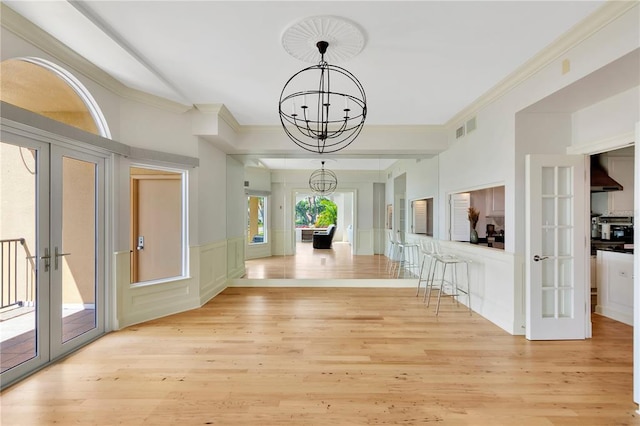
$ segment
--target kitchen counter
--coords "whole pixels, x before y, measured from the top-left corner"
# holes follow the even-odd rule
[[[620,253],[629,254],[633,255],[634,253],[634,249],[632,248],[628,249],[622,248],[606,248],[602,249],[598,249],[597,251],[602,251]]]
[[[623,253],[633,253],[633,240],[624,241],[626,240],[611,240],[591,239],[591,254],[595,255],[597,250],[615,251]]]
[[[633,325],[634,298],[633,295],[633,258],[632,253],[609,250],[597,250],[596,280],[597,289],[597,304],[594,312],[629,325]]]

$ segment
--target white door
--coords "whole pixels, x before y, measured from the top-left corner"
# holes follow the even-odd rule
[[[49,241],[49,144],[3,131],[0,142],[0,374],[0,384],[2,388],[49,362],[49,319],[50,315],[49,296],[49,272],[50,268]]]
[[[55,359],[92,340],[104,333],[104,251],[104,159],[94,155],[56,146],[51,146],[51,192],[50,206],[51,212],[50,259],[50,335],[51,359]]]
[[[525,261],[526,277],[526,337],[531,340],[584,339],[586,335],[586,296],[589,285],[586,281],[586,223],[585,214],[588,209],[585,203],[585,160],[583,156],[554,155],[527,155],[526,162],[526,255]]]

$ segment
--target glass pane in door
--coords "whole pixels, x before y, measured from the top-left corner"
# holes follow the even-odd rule
[[[1,284],[0,297],[0,351],[1,373],[11,369],[37,356],[38,352],[36,318],[37,301],[36,288],[37,245],[38,237],[37,217],[38,205],[37,193],[38,165],[38,150],[0,142],[0,280]]]
[[[68,157],[62,157],[62,247],[54,247],[54,269],[61,273],[62,299],[62,342],[66,342],[96,327],[96,261],[97,257],[96,244],[96,164]]]
[[[543,256],[549,258],[542,264],[543,280],[542,284],[541,313],[543,318],[572,318],[574,310],[573,301],[574,281],[571,275],[574,260],[573,253],[573,228],[572,223],[574,199],[572,193],[572,167],[543,167],[541,176],[542,200],[542,212],[541,247]]]

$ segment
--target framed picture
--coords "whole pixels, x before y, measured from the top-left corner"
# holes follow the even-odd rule
[[[386,229],[392,229],[393,225],[393,208],[392,204],[388,204],[386,210]]]

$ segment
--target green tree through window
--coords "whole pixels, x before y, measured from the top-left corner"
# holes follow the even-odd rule
[[[337,222],[337,205],[332,201],[325,197],[313,196],[308,196],[296,203],[295,210],[295,219],[296,227],[326,227]]]

